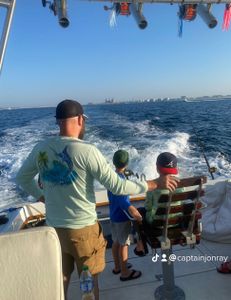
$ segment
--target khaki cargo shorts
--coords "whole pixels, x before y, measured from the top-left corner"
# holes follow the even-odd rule
[[[63,274],[68,277],[73,272],[74,268],[74,263],[76,263],[77,269],[80,276],[83,265],[87,265],[92,275],[95,275],[103,271],[105,267],[105,251],[107,242],[104,238],[101,226],[98,222],[96,224],[92,225],[79,229],[55,228],[60,240],[62,252]]]

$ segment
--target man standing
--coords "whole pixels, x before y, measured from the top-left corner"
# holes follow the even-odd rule
[[[97,220],[96,207],[93,180],[97,180],[114,194],[137,194],[158,188],[167,188],[173,191],[177,185],[176,180],[170,176],[166,176],[161,180],[152,180],[145,182],[135,182],[121,179],[109,165],[104,157],[98,149],[93,145],[82,140],[84,135],[86,117],[80,103],[73,100],[64,100],[57,105],[56,110],[56,119],[60,129],[59,136],[53,137],[40,142],[36,145],[20,169],[16,179],[18,184],[27,192],[42,202],[45,199],[47,225],[54,227],[56,230],[60,240],[62,252],[64,284],[65,297],[67,294],[67,290],[71,274],[73,271],[75,262],[80,275],[83,264],[88,266],[90,271],[94,278],[94,289],[95,299],[99,300],[98,280],[97,276],[105,268],[105,253],[106,243],[103,236],[101,228]],[[39,174],[43,190],[39,189],[34,177]]]

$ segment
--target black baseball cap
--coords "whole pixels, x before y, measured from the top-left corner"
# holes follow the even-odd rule
[[[114,154],[113,159],[113,164],[114,164],[116,168],[124,168],[128,163],[129,159],[129,155],[127,151],[123,150],[119,149],[121,150],[117,150]]]
[[[83,115],[86,119],[87,117],[84,113],[84,111],[82,105],[78,102],[74,100],[70,100],[68,99],[59,103],[56,108],[56,116],[55,114],[56,119],[65,119],[75,117],[81,115]]]
[[[175,155],[169,152],[163,152],[157,157],[157,161],[156,163],[159,170],[162,174],[178,174],[177,161],[177,159]]]

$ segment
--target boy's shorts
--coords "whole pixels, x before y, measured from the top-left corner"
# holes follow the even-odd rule
[[[93,225],[87,226],[83,228],[79,229],[55,228],[59,238],[61,245],[62,252],[63,272],[64,276],[70,276],[74,269],[74,263],[76,263],[77,269],[80,276],[83,265],[87,265],[91,274],[95,275],[103,271],[105,267],[105,251],[107,242],[105,240],[103,235],[102,228],[98,222]]]
[[[130,221],[126,221],[124,222],[111,222],[111,228],[112,238],[113,242],[117,242],[121,245],[130,245],[130,240],[129,236],[131,232],[131,223]]]

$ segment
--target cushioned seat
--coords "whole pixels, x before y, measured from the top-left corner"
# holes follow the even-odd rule
[[[23,230],[13,233],[9,233],[0,235],[0,264],[1,268],[0,291],[0,299],[5,300],[64,300],[63,287],[61,249],[57,235],[54,229],[50,227],[38,227],[38,228]]]

